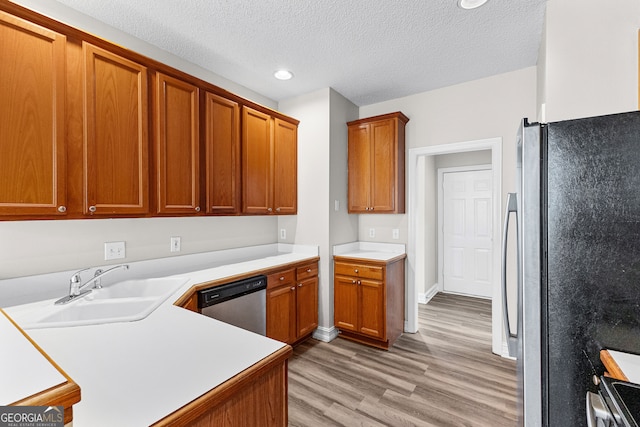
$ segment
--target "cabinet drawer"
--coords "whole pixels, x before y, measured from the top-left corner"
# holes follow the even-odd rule
[[[318,276],[318,262],[313,263],[309,264],[296,268],[296,277],[298,282],[308,278]]]
[[[289,269],[291,270],[286,270],[270,274],[267,277],[267,287],[268,289],[277,287],[282,285],[286,285],[295,283],[295,269]]]
[[[383,267],[359,264],[346,263],[340,262],[335,262],[334,270],[335,274],[340,275],[354,276],[357,277],[374,279],[379,280],[383,280]]]

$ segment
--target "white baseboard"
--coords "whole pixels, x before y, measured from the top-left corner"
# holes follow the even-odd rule
[[[318,326],[311,336],[314,338],[324,342],[330,342],[338,336],[338,330],[334,327],[329,328]]]
[[[421,304],[426,304],[435,296],[438,291],[438,284],[436,283],[424,293],[419,293],[418,296],[418,303]]]

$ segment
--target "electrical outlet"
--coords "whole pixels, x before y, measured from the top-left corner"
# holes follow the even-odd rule
[[[340,204],[339,200],[334,200],[334,209],[337,213],[338,210],[339,212]]]
[[[281,240],[285,240],[286,238],[286,229],[282,228],[284,229],[280,229],[280,238]]]
[[[375,228],[369,228],[369,237],[371,238],[375,238]]]
[[[181,237],[175,236],[177,237],[171,237],[170,240],[170,251],[173,252],[180,252],[181,248]]]
[[[126,254],[125,243],[126,242],[122,241],[117,242],[104,242],[104,260],[120,259],[125,258]]]
[[[392,229],[392,238],[395,239],[399,239],[399,229]]]

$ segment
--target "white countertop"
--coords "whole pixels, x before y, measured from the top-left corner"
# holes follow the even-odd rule
[[[245,273],[311,259],[317,256],[317,247],[292,247],[290,252],[284,253],[281,246],[272,255],[190,272],[180,271],[179,276],[189,276],[190,280],[161,306],[141,321],[61,328],[31,329],[26,331],[40,346],[81,388],[82,400],[74,406],[74,427],[127,426],[142,426],[154,423],[283,347],[283,343],[258,335],[173,305],[175,301],[193,285]],[[52,304],[54,299],[10,308],[5,310],[19,325],[21,314],[39,304]]]
[[[354,242],[346,244],[336,245],[333,248],[333,255],[352,258],[373,260],[380,261],[387,261],[402,255],[406,254],[405,245],[401,244],[395,244],[371,242]]]
[[[627,378],[631,382],[640,384],[640,355],[633,354],[610,350],[607,352],[612,356],[616,363]]]
[[[0,345],[0,376],[2,384],[0,388],[0,405],[8,405],[55,386],[65,383],[67,380],[25,336],[18,330],[4,314],[0,312],[0,337],[2,337],[2,345]],[[16,359],[16,355],[21,356]],[[7,384],[12,385],[7,388]]]

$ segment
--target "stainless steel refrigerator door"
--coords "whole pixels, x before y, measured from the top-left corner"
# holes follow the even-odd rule
[[[539,124],[529,125],[523,120],[517,145],[518,169],[517,174],[519,195],[518,201],[520,235],[519,286],[519,320],[518,361],[519,387],[523,387],[522,392],[524,426],[529,427],[543,426],[543,400],[542,359],[543,337],[541,311],[541,229],[542,211],[541,164],[543,143],[542,138],[542,130]]]

